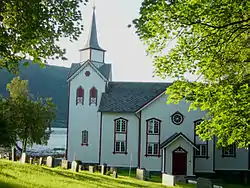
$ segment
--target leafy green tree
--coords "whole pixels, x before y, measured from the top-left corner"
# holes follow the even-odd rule
[[[0,0],[0,68],[6,68],[10,71],[15,73],[18,72],[19,64],[20,60],[30,58],[35,63],[40,63],[42,66],[48,58],[57,58],[62,57],[66,50],[60,48],[58,42],[61,37],[67,37],[72,41],[77,39],[81,32],[82,27],[80,23],[81,20],[80,3],[84,1],[84,5],[89,0]],[[24,65],[28,65],[27,61]]]
[[[4,113],[8,112],[5,110],[8,108],[7,103],[6,99],[5,101],[0,95],[0,147],[10,147],[10,146],[15,144],[15,128],[9,124],[8,125],[6,118],[6,114]]]
[[[10,94],[7,101],[9,106],[4,110],[8,112],[7,123],[11,125],[15,125],[16,139],[22,141],[22,149],[24,153],[28,145],[37,144],[46,144],[49,138],[51,130],[51,125],[55,117],[56,106],[53,103],[51,98],[40,98],[42,97],[35,98],[30,95],[28,91],[28,80],[21,80],[20,77],[16,77],[7,85],[7,89]]]
[[[214,136],[218,138],[217,147],[225,147],[236,142],[239,148],[247,148],[250,143],[250,65],[249,60],[250,50],[249,45],[250,13],[249,9],[250,3],[248,0],[157,0],[144,0],[141,7],[139,18],[133,21],[137,34],[147,47],[147,51],[154,59],[155,74],[162,78],[171,77],[180,79],[167,89],[168,99],[168,103],[177,103],[184,99],[190,102],[190,109],[194,110],[198,108],[208,112],[203,122],[197,128],[197,132],[202,139],[210,139]],[[197,75],[197,79],[192,83],[184,76],[188,73]],[[167,52],[166,48],[173,40],[175,43],[174,47]]]

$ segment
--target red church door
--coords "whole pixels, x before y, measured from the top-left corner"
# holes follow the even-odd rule
[[[177,148],[177,149],[173,151],[172,158],[172,171],[173,175],[186,175],[187,169],[187,152],[182,148],[181,147]]]

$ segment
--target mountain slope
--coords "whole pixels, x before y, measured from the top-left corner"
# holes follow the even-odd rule
[[[29,89],[32,94],[44,97],[52,97],[53,101],[57,107],[57,117],[53,127],[66,127],[67,107],[67,81],[66,81],[69,70],[69,68],[47,65],[46,68],[41,68],[39,65],[31,63],[29,67],[25,67],[21,66],[20,69],[20,75],[21,79],[28,80],[29,82]],[[6,88],[6,84],[12,80],[13,76],[5,70],[0,70],[0,93],[4,96],[8,95]]]

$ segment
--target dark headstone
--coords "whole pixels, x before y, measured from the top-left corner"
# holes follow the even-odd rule
[[[39,159],[39,165],[43,165],[43,158],[41,156]]]
[[[101,167],[101,174],[104,175],[106,174],[107,170],[107,165],[105,164],[104,163]]]
[[[69,169],[69,164],[68,160],[62,160],[61,165],[62,168],[65,169]]]
[[[54,158],[50,156],[48,156],[46,162],[46,164],[47,166],[52,168],[53,166],[54,168]]]
[[[197,180],[197,184],[196,188],[213,188],[213,184],[211,180],[206,178],[200,178],[200,176]]]
[[[75,161],[73,161],[71,165],[71,170],[74,172],[79,172],[79,163]]]
[[[118,176],[118,172],[117,171],[113,171],[113,178],[117,178]]]
[[[137,167],[136,172],[136,178],[140,180],[145,180],[145,174],[146,170],[144,169],[138,169]]]
[[[94,166],[89,166],[89,171],[90,173],[94,173],[95,171],[95,170]]]

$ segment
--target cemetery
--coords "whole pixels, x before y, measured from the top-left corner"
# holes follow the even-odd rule
[[[106,164],[101,165],[85,164],[81,164],[80,161],[76,161],[70,162],[64,159],[55,158],[51,156],[45,157],[28,157],[24,152],[21,158],[17,161],[13,158],[4,158],[0,159],[0,187],[38,187],[42,185],[44,186],[53,187],[63,186],[68,187],[111,187],[149,187],[156,188],[160,187],[193,188],[243,188],[247,186],[233,185],[214,184],[212,180],[205,178],[199,178],[193,181],[179,182],[177,177],[166,174],[155,174],[143,169],[127,169],[107,166]]]

